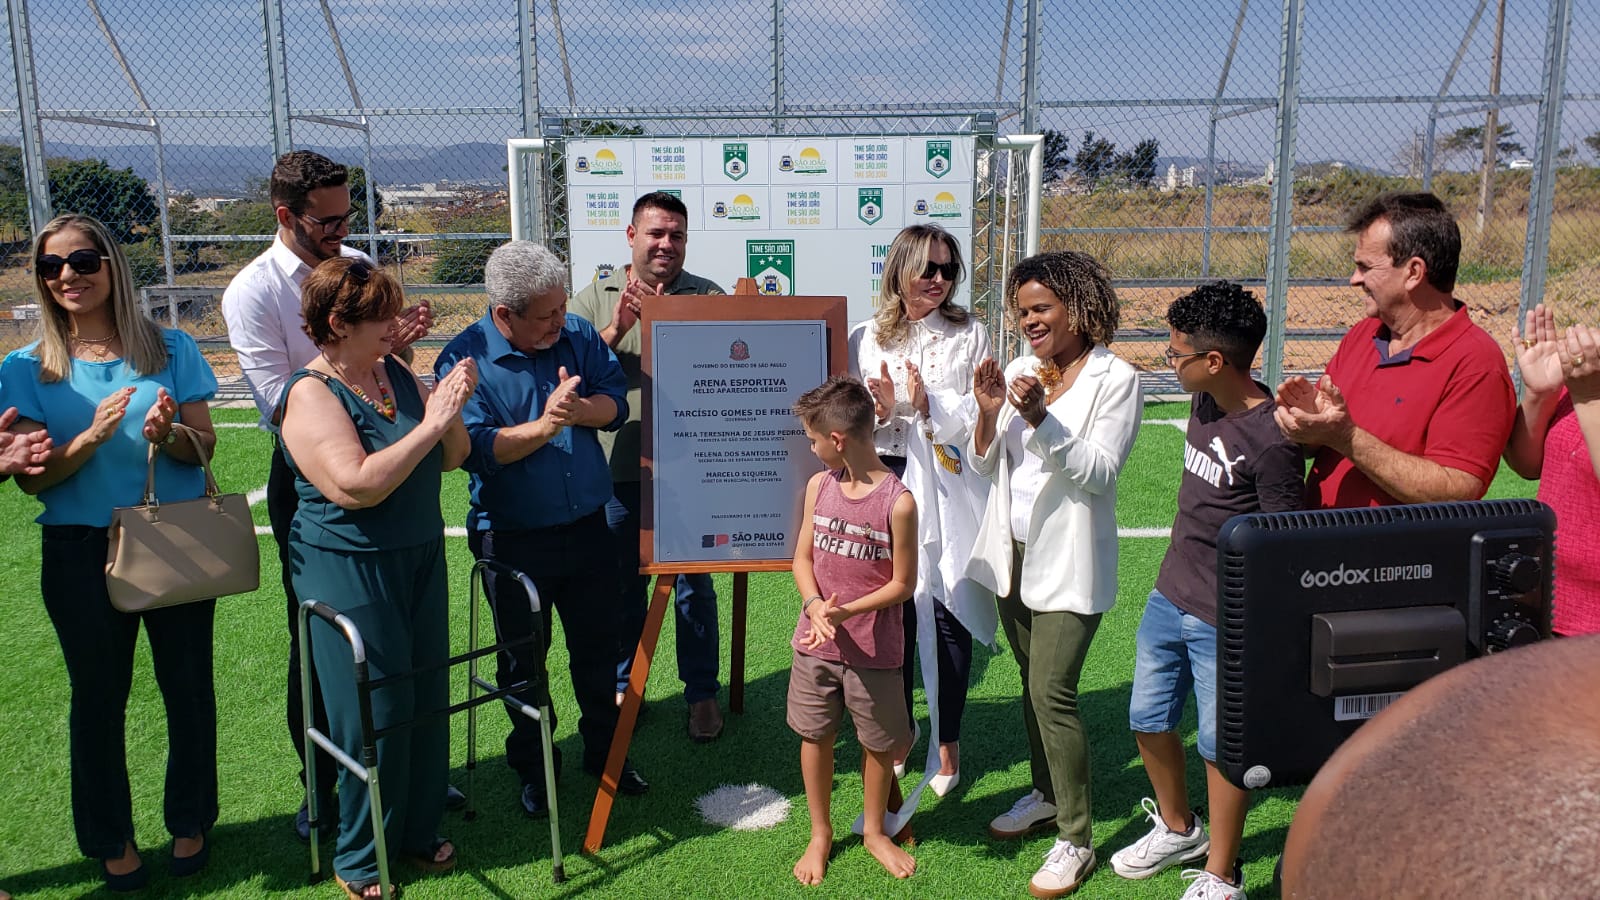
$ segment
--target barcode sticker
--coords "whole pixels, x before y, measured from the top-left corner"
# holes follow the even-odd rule
[[[1372,718],[1401,696],[1404,692],[1390,692],[1361,695],[1341,696],[1335,698],[1334,717],[1336,721],[1364,720]]]

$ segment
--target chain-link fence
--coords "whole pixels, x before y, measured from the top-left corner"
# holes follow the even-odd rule
[[[352,243],[377,255],[418,296],[430,297],[445,336],[479,315],[483,258],[510,233],[505,139],[525,135],[552,139],[541,169],[544,235],[564,247],[562,140],[600,134],[700,135],[977,133],[981,136],[973,236],[974,302],[996,319],[1000,277],[1022,250],[1020,153],[993,149],[987,135],[1045,134],[1044,247],[1086,249],[1109,263],[1124,301],[1122,355],[1163,374],[1164,308],[1178,294],[1212,277],[1245,281],[1283,312],[1282,329],[1263,358],[1281,370],[1318,370],[1362,306],[1347,280],[1351,242],[1341,225],[1354,206],[1384,190],[1431,188],[1448,202],[1463,226],[1461,295],[1495,334],[1505,334],[1520,303],[1548,296],[1562,319],[1593,318],[1591,296],[1600,284],[1600,171],[1599,0],[1462,0],[1458,2],[1098,0],[1043,9],[1040,0],[915,3],[904,0],[722,0],[629,5],[603,0],[354,3],[349,0],[6,0],[11,39],[0,81],[14,133],[0,148],[0,350],[26,342],[34,313],[27,238],[50,211],[81,211],[106,220],[123,242],[154,313],[181,322],[203,339],[223,377],[237,372],[216,307],[222,288],[242,265],[265,248],[275,226],[264,183],[276,153],[309,147],[354,167]]]

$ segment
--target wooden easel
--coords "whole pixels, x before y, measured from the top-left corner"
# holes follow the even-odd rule
[[[641,573],[656,576],[632,670],[583,843],[583,852],[594,853],[600,850],[637,719],[670,596],[679,574],[731,572],[733,581],[729,706],[734,715],[743,712],[749,572],[789,572],[793,560],[773,560],[703,563],[654,563],[652,492],[648,482],[640,482],[644,501],[641,546]],[[845,298],[780,297],[751,304],[747,298],[760,296],[752,278],[740,278],[733,296],[744,301],[738,305],[738,317],[752,321],[820,319],[827,323],[828,372],[842,372],[846,364],[847,345]],[[645,328],[656,318],[711,321],[730,318],[728,297],[662,296],[646,300],[646,315],[636,327]],[[643,429],[643,471],[652,472],[653,437],[649,428]],[[645,373],[653,373],[651,346],[647,340],[641,363]],[[645,423],[650,423],[650,390],[644,390]]]

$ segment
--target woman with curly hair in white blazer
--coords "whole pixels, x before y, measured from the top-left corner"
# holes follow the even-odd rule
[[[1143,410],[1138,372],[1107,350],[1118,325],[1118,304],[1107,269],[1090,255],[1068,251],[1042,253],[1021,261],[1007,277],[1006,304],[1033,353],[1013,361],[1003,373],[992,359],[982,362],[973,379],[979,414],[968,451],[973,470],[993,479],[968,574],[997,593],[1000,623],[1020,667],[1033,790],[990,824],[990,833],[999,838],[1019,837],[1055,825],[1059,835],[1028,888],[1035,898],[1057,897],[1073,891],[1093,869],[1088,745],[1077,707],[1078,682],[1087,652],[1103,613],[1115,603],[1117,566],[1116,482],[1135,440]]]

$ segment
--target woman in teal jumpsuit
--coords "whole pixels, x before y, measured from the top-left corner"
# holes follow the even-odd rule
[[[460,466],[470,447],[459,413],[475,386],[475,369],[446,377],[431,394],[403,362],[388,354],[403,296],[395,281],[361,260],[339,258],[323,262],[304,282],[302,305],[306,330],[322,353],[287,386],[282,436],[300,500],[289,534],[291,575],[298,596],[324,602],[350,617],[363,636],[372,680],[440,665],[448,658],[448,592],[439,497],[441,472]],[[377,742],[387,844],[429,871],[445,871],[455,864],[454,846],[438,837],[448,770],[448,720],[434,716]],[[378,864],[366,785],[351,772],[341,769],[334,873],[353,899],[379,897]],[[324,620],[312,620],[312,651],[329,717],[331,739],[352,756],[360,756],[361,730],[349,645]],[[377,689],[372,695],[373,724],[378,730],[448,706],[447,670],[439,668]]]

